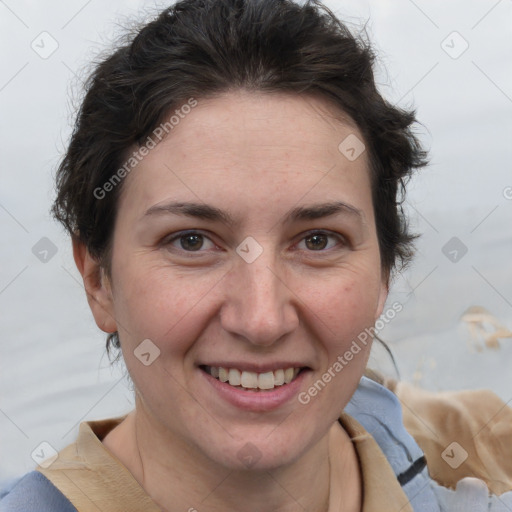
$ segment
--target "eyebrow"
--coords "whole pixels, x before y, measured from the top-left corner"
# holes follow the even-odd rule
[[[217,222],[221,222],[231,227],[238,224],[229,213],[218,208],[204,203],[182,202],[171,202],[163,205],[155,205],[149,208],[143,215],[143,219],[149,216],[167,214],[186,216]],[[353,217],[364,223],[364,215],[362,211],[351,205],[340,201],[324,203],[308,206],[303,206],[294,208],[284,217],[284,222],[292,222],[318,219],[336,215],[343,214]]]

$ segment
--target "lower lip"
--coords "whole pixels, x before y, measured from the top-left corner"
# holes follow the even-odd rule
[[[302,370],[297,377],[290,383],[275,388],[271,390],[252,391],[248,391],[241,388],[234,387],[215,378],[200,368],[198,370],[203,376],[208,384],[226,401],[238,408],[244,410],[257,412],[270,411],[281,406],[296,396],[300,388],[305,375],[309,370]]]

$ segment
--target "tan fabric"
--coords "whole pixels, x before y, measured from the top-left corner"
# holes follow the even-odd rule
[[[113,428],[123,420],[125,416],[105,420],[84,422],[80,424],[77,441],[60,451],[58,459],[47,469],[38,468],[71,502],[79,512],[160,512],[159,508],[146,493],[123,464],[105,448],[101,441]],[[363,512],[413,512],[411,507],[395,476],[391,467],[374,439],[356,420],[343,412],[340,422],[353,441],[360,464],[363,489]],[[343,499],[336,492],[335,482],[331,482],[330,502],[339,502]]]
[[[363,501],[362,512],[413,512],[413,509],[406,495],[399,484],[393,471],[384,454],[373,437],[363,428],[361,424],[344,412],[339,419],[341,423],[353,442],[359,459],[363,484]]]
[[[495,394],[488,390],[432,392],[423,390],[405,382],[388,381],[385,385],[396,394],[402,405],[404,426],[424,451],[430,476],[441,485],[454,489],[458,481],[465,477],[475,477],[484,481],[492,493],[499,495],[512,489],[512,409]]]
[[[80,424],[77,441],[60,451],[57,459],[48,469],[38,468],[71,502],[79,512],[161,512],[159,507],[154,503],[124,465],[103,446],[101,439],[124,419],[124,417],[104,420],[84,422]]]

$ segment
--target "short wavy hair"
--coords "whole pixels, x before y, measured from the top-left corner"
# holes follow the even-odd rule
[[[175,109],[191,98],[207,98],[238,89],[271,93],[278,92],[319,96],[338,106],[341,115],[348,115],[360,129],[369,156],[373,203],[382,268],[388,281],[393,270],[404,267],[412,257],[414,236],[409,232],[402,206],[405,196],[405,185],[413,170],[426,165],[426,154],[411,128],[416,121],[414,112],[398,108],[387,102],[377,90],[374,75],[375,54],[366,37],[356,36],[325,6],[316,0],[309,0],[302,4],[289,0],[181,0],[163,11],[153,20],[134,32],[98,63],[85,84],[85,95],[78,112],[70,142],[56,175],[57,196],[52,208],[53,216],[63,224],[71,236],[82,242],[108,273],[116,211],[122,183],[117,186],[103,199],[93,192],[103,186],[124,163],[129,148],[140,147],[157,126]],[[119,349],[119,340],[115,332],[107,338],[107,353],[111,343]]]

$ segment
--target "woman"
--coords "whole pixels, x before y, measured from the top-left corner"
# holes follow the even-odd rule
[[[108,334],[107,349],[120,349],[135,389],[136,409],[125,417],[81,424],[78,440],[25,478],[0,502],[0,510],[36,510],[295,511],[441,510],[443,494],[429,476],[423,452],[403,427],[399,400],[383,386],[364,377],[374,323],[394,306],[385,306],[392,270],[410,260],[412,236],[407,232],[399,202],[402,185],[414,169],[425,165],[425,155],[411,131],[414,115],[389,106],[375,88],[370,47],[356,38],[325,8],[313,1],[301,6],[287,1],[185,0],[168,9],[98,66],[90,79],[69,148],[57,175],[58,196],[52,211],[72,235],[74,255],[97,326]]]

